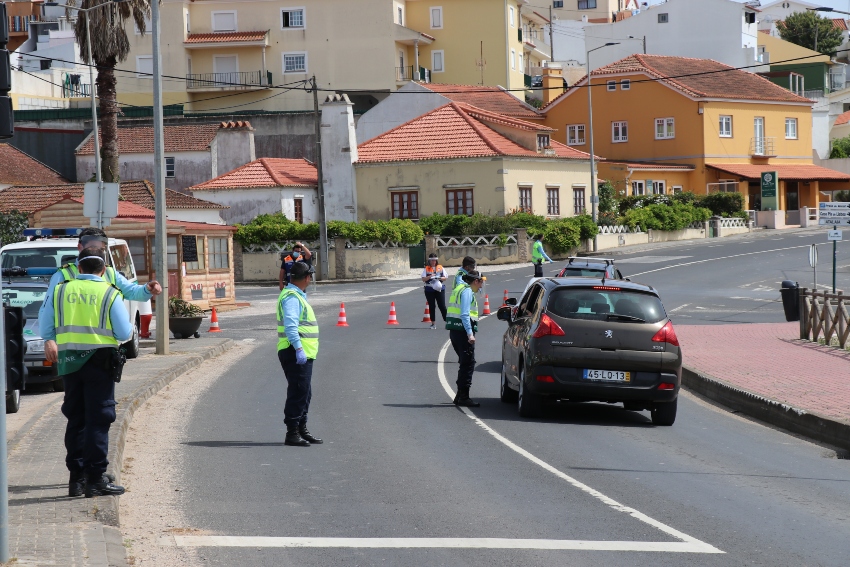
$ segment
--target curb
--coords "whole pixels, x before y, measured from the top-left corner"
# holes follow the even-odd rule
[[[705,373],[683,366],[682,373],[682,385],[690,390],[751,417],[822,443],[850,451],[850,424],[842,422],[752,393]]]
[[[120,475],[123,464],[123,453],[127,433],[135,411],[147,400],[152,397],[164,387],[185,373],[201,365],[204,361],[219,355],[233,347],[236,343],[231,339],[225,339],[221,344],[208,348],[176,367],[165,371],[151,378],[129,395],[123,402],[119,402],[116,419],[110,432],[108,459],[110,464],[110,468],[116,477],[116,482],[120,483]],[[118,496],[98,497],[96,519],[107,526],[119,527],[119,515]]]
[[[340,279],[318,280],[313,281],[311,285],[327,285],[342,284],[365,283],[389,281],[390,277],[370,277],[372,278],[350,279]],[[255,281],[238,281],[234,283],[236,287],[248,286],[271,287],[275,287],[279,286],[279,282],[276,280],[259,280]]]

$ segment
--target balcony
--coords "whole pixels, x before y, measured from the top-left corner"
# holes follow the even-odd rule
[[[228,72],[222,73],[186,74],[186,89],[198,92],[203,91],[236,90],[255,90],[268,88],[271,83],[271,78],[270,73],[265,74],[261,71],[251,71],[247,72]]]
[[[760,157],[775,157],[776,155],[774,147],[775,143],[775,137],[752,137],[750,143],[750,155]]]
[[[87,98],[91,96],[91,84],[79,82],[74,83],[68,78],[62,83],[62,98]],[[95,94],[97,97],[97,90],[95,86]]]
[[[415,66],[404,66],[395,68],[396,81],[399,82],[417,81],[415,82],[430,83],[431,81],[431,74],[430,70],[422,67],[419,68],[418,73],[415,70]]]

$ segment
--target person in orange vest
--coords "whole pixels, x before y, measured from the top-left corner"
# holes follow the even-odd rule
[[[438,262],[437,254],[431,253],[421,275],[421,279],[425,284],[424,290],[429,309],[431,324],[430,329],[436,329],[435,323],[436,317],[435,303],[438,304],[444,323],[446,319],[447,311],[445,300],[445,287],[444,283],[449,276]]]
[[[296,242],[292,251],[287,256],[285,252],[281,252],[281,268],[279,274],[279,289],[282,290],[290,281],[290,273],[293,263],[297,261],[303,262],[312,267],[312,254],[308,248],[300,242]]]

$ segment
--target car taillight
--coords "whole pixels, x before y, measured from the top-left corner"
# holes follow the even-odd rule
[[[550,383],[554,383],[555,381],[554,377],[553,377],[549,375],[541,375],[536,377],[536,380],[540,382]]]
[[[680,346],[679,342],[671,321],[669,321],[653,336],[652,341],[657,342],[668,343],[674,346]]]
[[[659,390],[674,390],[675,388],[675,384],[671,383],[661,383],[658,387]]]
[[[544,336],[564,336],[565,334],[562,328],[546,314],[544,313],[536,330],[533,334],[533,338],[540,338]]]

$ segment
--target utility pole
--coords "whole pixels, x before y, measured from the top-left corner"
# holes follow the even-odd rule
[[[164,142],[162,96],[162,61],[160,39],[160,8],[158,0],[150,3],[151,11],[153,58],[153,109],[155,188],[155,269],[162,287],[162,293],[156,300],[156,354],[163,355],[169,354],[168,300],[169,296],[168,281],[166,201],[164,159]]]
[[[553,9],[551,5],[549,8],[549,28],[550,50],[550,61],[554,62],[554,51],[553,30],[554,21],[553,18]]]
[[[101,170],[101,162],[99,136],[97,120],[97,108],[95,98],[95,87],[93,71],[94,67],[94,61],[92,57],[91,44],[92,39],[91,37],[89,19],[90,21],[89,12],[85,10],[84,14],[86,26],[86,32],[87,50],[89,66],[91,103],[93,134],[95,159],[96,177],[98,184],[99,203],[98,206],[97,228],[103,230],[103,203],[104,187]]]
[[[3,393],[0,397],[0,563],[6,564],[10,559],[9,539],[8,474],[7,426],[6,421],[6,390],[8,386],[8,379],[6,373],[6,359],[5,344],[6,340],[5,325],[5,304],[0,302],[0,380],[4,386]],[[0,276],[0,295],[2,295],[2,276]]]
[[[316,143],[317,151],[317,158],[316,162],[317,170],[317,188],[319,204],[320,246],[321,250],[320,255],[320,269],[319,276],[322,281],[328,280],[329,268],[328,258],[329,250],[327,230],[326,207],[323,180],[322,157],[321,116],[318,99],[318,89],[315,75],[313,75],[311,80],[314,102]]]

